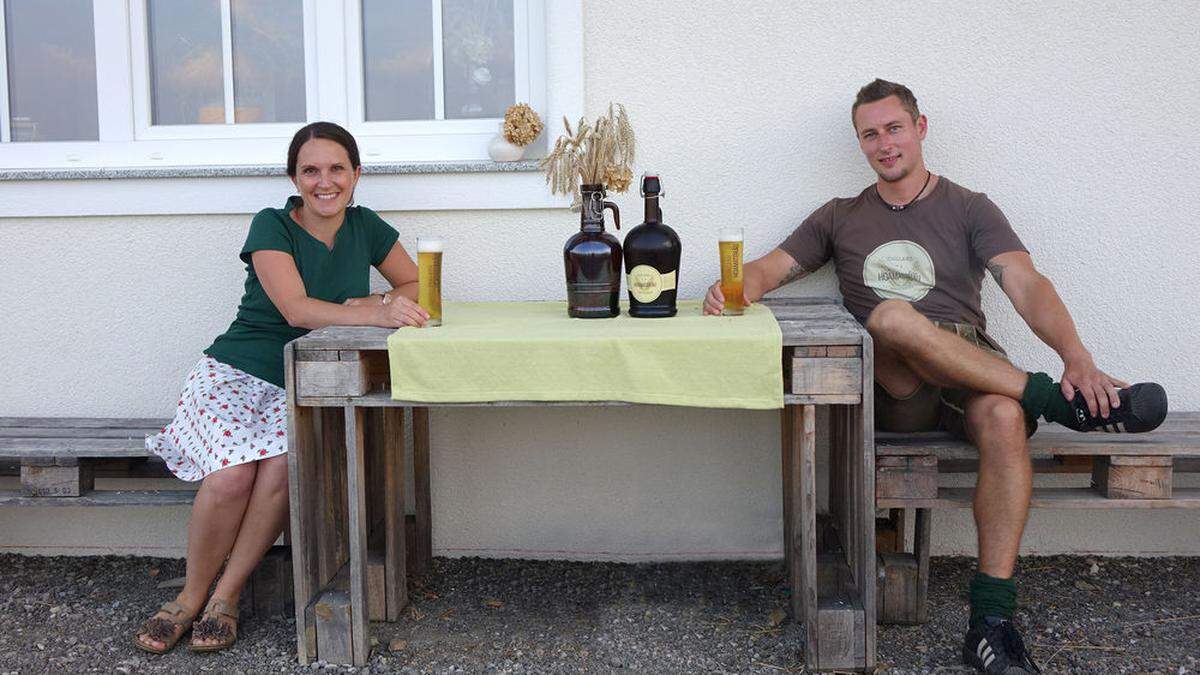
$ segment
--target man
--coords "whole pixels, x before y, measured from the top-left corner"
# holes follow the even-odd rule
[[[744,300],[749,304],[775,288],[808,275],[833,258],[845,307],[869,330],[874,342],[876,428],[887,431],[947,430],[972,441],[980,452],[974,507],[978,545],[978,571],[970,586],[971,615],[963,649],[964,662],[985,673],[1039,673],[1011,620],[1017,600],[1013,574],[1031,496],[1032,470],[1025,441],[1036,429],[1038,417],[1081,431],[1139,432],[1156,428],[1166,415],[1166,395],[1158,384],[1129,385],[1102,372],[1080,340],[1071,317],[1050,281],[1036,270],[1027,251],[999,208],[987,198],[928,172],[921,151],[929,124],[908,87],[878,79],[861,88],[850,112],[860,148],[879,179],[854,198],[834,199],[812,213],[779,247],[744,267]],[[986,331],[986,320],[980,308],[980,292],[985,266],[1034,333],[1061,356],[1065,368],[1058,384],[1045,373],[1026,373],[1011,365]],[[725,301],[718,281],[706,293],[705,314],[719,314]]]

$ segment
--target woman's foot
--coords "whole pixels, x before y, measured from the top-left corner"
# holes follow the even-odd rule
[[[237,639],[238,611],[236,599],[232,602],[213,597],[209,602],[204,611],[202,618],[193,625],[192,637],[189,649],[195,652],[207,652],[223,650],[233,645]]]
[[[162,605],[158,612],[140,626],[133,639],[134,645],[141,650],[156,654],[162,654],[171,650],[192,624],[197,612],[180,602],[178,598]]]

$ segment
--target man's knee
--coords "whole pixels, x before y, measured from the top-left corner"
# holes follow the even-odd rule
[[[988,394],[977,396],[968,403],[966,418],[968,429],[981,453],[981,459],[1024,460],[1028,457],[1024,411],[1018,402],[1006,396]]]
[[[213,496],[223,501],[230,500],[244,499],[249,496],[253,488],[257,473],[257,468],[254,463],[246,463],[224,468],[209,475],[204,479],[205,487]]]
[[[866,327],[870,334],[878,340],[894,344],[897,338],[910,333],[915,326],[914,322],[921,317],[911,304],[905,301],[893,299],[883,301],[877,305],[868,317]]]

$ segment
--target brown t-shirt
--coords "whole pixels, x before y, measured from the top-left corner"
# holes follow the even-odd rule
[[[814,271],[833,258],[845,307],[862,323],[883,299],[901,299],[909,302],[928,319],[970,324],[986,332],[986,320],[980,306],[980,291],[986,264],[993,256],[1010,251],[1027,251],[999,208],[985,194],[972,192],[941,176],[929,195],[900,211],[891,211],[872,184],[854,198],[835,198],[816,210],[780,245],[805,271]]]

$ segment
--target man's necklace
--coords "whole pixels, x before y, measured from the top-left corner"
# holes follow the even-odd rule
[[[905,210],[918,200],[928,186],[931,179],[931,172],[927,171],[927,177],[920,191],[908,202],[902,205],[892,204],[882,197],[878,190],[878,186],[876,184],[876,191],[881,200],[893,211],[897,212]]]

